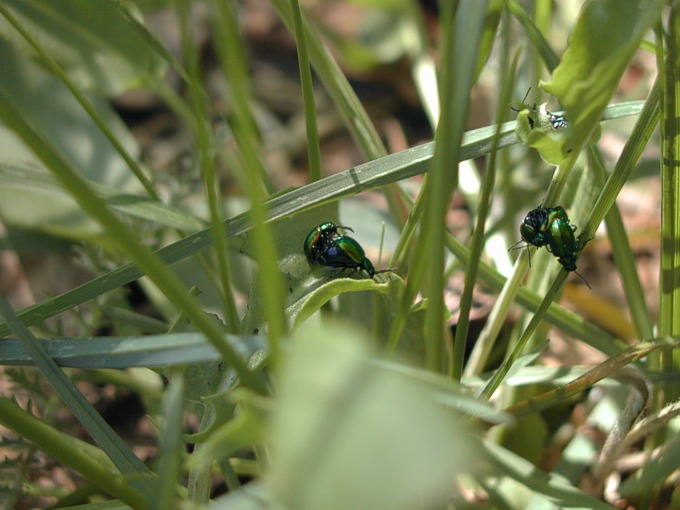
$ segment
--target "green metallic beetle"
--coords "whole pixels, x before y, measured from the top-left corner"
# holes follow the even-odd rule
[[[313,229],[308,235],[304,243],[304,252],[310,262],[315,263],[320,263],[318,260],[328,245],[332,245],[335,238],[341,236],[338,232],[339,228],[353,232],[350,227],[336,225],[332,222],[324,222]]]
[[[538,247],[545,246],[548,251],[554,255],[567,272],[574,272],[590,287],[586,280],[576,270],[577,253],[582,249],[574,234],[577,229],[576,225],[571,224],[566,212],[563,207],[557,206],[553,208],[543,208],[539,207],[529,212],[520,226],[520,235],[525,243]]]
[[[550,240],[553,230],[557,229],[558,237],[568,237],[568,234],[559,232],[559,229],[567,226],[572,229],[572,234],[576,230],[576,226],[570,224],[566,211],[560,206],[552,208],[537,208],[529,212],[520,225],[520,234],[523,241],[530,245],[538,247],[550,245]]]
[[[564,267],[567,272],[576,271],[576,261],[577,257],[576,253],[580,250],[574,234],[577,228],[575,225],[571,225],[563,209],[560,206],[561,214],[549,220],[548,236],[548,242],[547,247],[548,251],[558,258],[558,262]]]
[[[338,229],[353,231],[350,227],[338,226],[331,222],[324,222],[312,230],[308,235],[304,243],[304,252],[309,262],[315,264],[343,269],[364,270],[372,278],[377,274],[388,271],[376,271],[371,261],[367,258],[363,249],[357,241],[351,237],[339,233]]]

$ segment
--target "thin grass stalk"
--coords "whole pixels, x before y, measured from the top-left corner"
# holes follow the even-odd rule
[[[680,53],[678,49],[680,42],[680,16],[677,3],[669,11],[663,40],[664,50],[661,72],[661,139],[661,185],[662,189],[661,216],[661,259],[659,285],[660,289],[659,315],[658,322],[659,335],[670,336],[680,336],[680,248],[678,244],[680,237],[680,164],[678,163],[680,151]],[[673,362],[673,358],[666,353],[658,358],[656,366],[662,370],[671,370],[680,366],[680,362]],[[676,390],[662,398],[658,405],[662,406],[670,400],[675,400],[680,392]]]
[[[564,283],[567,275],[566,271],[560,271],[554,281],[523,333],[512,350],[479,394],[479,398],[487,400],[490,399],[496,389],[500,386],[515,362],[521,355],[536,329],[541,323],[546,312],[549,306],[556,298],[559,294]]]
[[[526,34],[549,71],[554,70],[559,63],[559,59],[546,40],[541,33],[539,29],[526,12],[516,0],[508,0],[507,7],[510,12],[517,20],[523,28]]]
[[[197,329],[202,332],[222,355],[226,364],[234,368],[245,386],[264,392],[263,385],[259,378],[252,374],[238,354],[224,339],[222,330],[212,321],[189,295],[186,289],[158,255],[154,253],[141,243],[134,234],[109,208],[105,201],[98,197],[86,180],[78,174],[52,144],[35,129],[29,125],[4,94],[0,94],[0,117],[36,155],[61,183],[86,213],[98,222],[115,242],[118,247],[136,264],[140,273],[147,275],[178,309],[184,311]]]
[[[426,368],[438,372],[442,371],[445,329],[443,293],[445,216],[449,201],[458,181],[458,166],[460,147],[467,115],[469,91],[472,86],[477,65],[477,47],[483,31],[487,1],[464,0],[456,6],[452,3],[445,3],[441,10],[440,24],[442,28],[442,62],[439,87],[441,102],[441,117],[435,136],[435,150],[428,180],[428,193],[422,232],[419,242],[419,257],[428,264],[429,277],[426,292],[428,300],[424,327]]]
[[[272,187],[259,159],[257,142],[259,138],[250,108],[249,93],[246,87],[249,82],[244,51],[233,6],[225,2],[219,2],[221,23],[224,29],[221,33],[223,39],[219,44],[222,49],[219,53],[221,64],[231,86],[232,102],[234,109],[232,128],[243,162],[243,167],[237,176],[247,195],[251,205],[249,216],[252,226],[252,238],[255,257],[258,263],[257,277],[262,289],[267,288],[268,292],[263,293],[264,311],[268,326],[268,333],[272,360],[275,365],[279,357],[280,340],[287,330],[284,308],[285,297],[281,273],[279,272],[277,249],[274,243],[271,228],[267,223],[268,213],[266,202],[268,197],[267,193]]]
[[[654,132],[659,119],[659,87],[657,81],[650,91],[634,127],[616,163],[591,211],[584,223],[580,239],[587,240],[593,238],[598,227],[612,207],[623,186],[628,180],[649,140]]]
[[[131,485],[129,480],[112,472],[112,466],[102,462],[94,452],[94,447],[70,437],[57,430],[23,410],[14,402],[6,398],[0,398],[0,424],[9,429],[21,434],[22,439],[31,443],[57,461],[79,472],[88,481],[133,508],[143,510],[148,507],[148,499]]]
[[[677,243],[680,238],[680,178],[678,160],[680,145],[680,79],[678,41],[680,34],[680,18],[676,1],[668,12],[665,31],[662,22],[657,29],[657,63],[659,71],[661,156],[660,160],[661,188],[661,251],[660,255],[658,331],[659,336],[676,336],[680,328],[680,250]],[[675,383],[655,385],[654,408],[658,411],[666,404],[677,399],[680,392]],[[655,356],[650,356],[650,367],[654,370],[668,372],[676,370],[680,363],[674,360],[673,351],[661,351]],[[648,507],[658,496],[663,480],[658,480],[654,472],[654,466],[645,466],[640,477],[645,478],[650,476],[658,482],[645,493],[641,500],[641,508]],[[645,450],[652,452],[666,441],[666,433],[662,430],[645,440]]]
[[[317,124],[313,82],[307,47],[306,36],[302,20],[301,8],[298,0],[290,0],[298,58],[298,62],[306,124],[308,162],[310,182],[321,179],[321,160],[319,136]]]
[[[222,302],[223,312],[228,332],[234,334],[238,332],[240,322],[233,293],[231,289],[228,243],[222,227],[223,217],[221,203],[220,184],[215,167],[214,152],[207,101],[207,95],[202,84],[202,73],[197,46],[189,25],[191,3],[181,0],[178,6],[182,47],[185,62],[187,62],[187,73],[190,78],[188,92],[193,114],[192,130],[198,153],[195,155],[206,191],[215,259],[217,267],[219,285],[217,285]],[[210,273],[209,266],[201,256],[206,272]]]
[[[621,277],[625,299],[627,300],[630,313],[635,326],[638,338],[643,340],[652,338],[654,334],[654,324],[648,308],[639,275],[636,269],[634,255],[618,208],[615,202],[610,211],[605,218],[607,229],[607,234],[611,242],[614,261]],[[589,145],[587,150],[589,167],[595,174],[600,186],[604,183],[606,178],[603,160],[597,148]]]
[[[348,129],[366,157],[371,160],[384,156],[387,152],[376,130],[361,103],[341,69],[321,40],[306,16],[301,12],[302,24],[304,28],[309,57],[316,73],[324,85],[343,118]],[[269,0],[273,7],[291,33],[295,33],[293,15],[290,8],[289,0]]]
[[[374,160],[386,155],[387,151],[377,131],[364,108],[344,74],[331,54],[322,42],[312,24],[305,15],[303,11],[299,11],[310,61],[317,75],[330,95],[351,135],[367,159]],[[406,208],[397,190],[392,186],[386,186],[383,191],[392,217],[398,226],[402,225],[406,216]],[[271,4],[291,33],[295,33],[295,24],[290,6],[289,0],[270,0]]]
[[[86,399],[50,356],[44,346],[40,344],[30,331],[20,320],[4,297],[0,297],[0,314],[11,327],[14,334],[20,339],[38,367],[63,401],[90,435],[108,456],[121,474],[138,477],[131,483],[135,488],[145,494],[150,494],[153,486],[150,470],[135,456],[133,452]]]
[[[7,7],[0,3],[0,12],[6,19],[21,35],[36,52],[42,61],[53,74],[60,79],[79,103],[122,158],[149,195],[158,200],[160,200],[153,184],[147,177],[138,162],[125,149],[89,100],[78,88],[58,64],[11,12]]]
[[[506,61],[501,74],[502,85],[500,97],[496,109],[496,117],[497,135],[489,155],[480,193],[476,223],[471,241],[470,254],[470,262],[466,267],[463,293],[461,297],[459,318],[457,322],[451,361],[450,366],[450,376],[458,381],[462,378],[466,346],[468,342],[469,322],[469,315],[472,304],[473,292],[478,273],[479,262],[484,249],[486,220],[491,206],[492,193],[494,189],[496,173],[496,155],[502,120],[506,115],[506,104],[509,104],[515,79],[515,73],[517,66],[517,58],[511,65]]]

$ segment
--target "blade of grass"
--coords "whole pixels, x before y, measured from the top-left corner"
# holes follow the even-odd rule
[[[464,287],[460,302],[460,310],[455,333],[450,372],[451,377],[458,380],[462,377],[469,326],[469,315],[472,304],[474,286],[477,278],[479,263],[484,248],[485,238],[485,227],[495,182],[497,145],[493,146],[489,156],[480,195],[476,222],[471,241],[470,258],[465,273]],[[500,136],[500,127],[502,119],[506,117],[506,106],[510,101],[519,56],[519,52],[511,64],[506,61],[500,74],[503,85],[500,98],[497,105],[496,116],[497,125],[499,129],[496,135]],[[495,138],[496,145],[499,138]]]
[[[113,497],[117,498],[136,509],[147,509],[148,501],[139,491],[132,487],[129,480],[112,471],[113,467],[103,463],[93,451],[95,447],[71,437],[58,431],[42,421],[34,417],[7,398],[0,398],[0,424],[20,434],[24,438],[61,463],[70,467],[80,473],[87,480],[100,488]],[[102,453],[103,457],[108,460]]]
[[[661,214],[661,260],[659,281],[660,293],[658,327],[660,335],[680,335],[680,250],[677,245],[680,238],[680,178],[678,174],[678,155],[680,151],[680,71],[677,66],[680,59],[680,13],[676,4],[669,11],[667,26],[663,39],[665,51],[661,70],[661,126],[661,185],[662,191]],[[680,365],[680,358],[674,359],[664,356],[656,361],[658,367],[668,371]],[[667,389],[669,393],[666,397],[672,401],[678,398],[680,391]]]
[[[40,370],[75,416],[123,475],[137,475],[130,483],[138,490],[147,495],[152,493],[153,484],[151,480],[152,473],[103,419],[46,352],[25,325],[21,322],[5,299],[0,296],[0,313],[11,328],[15,335],[20,339]]]
[[[185,312],[198,330],[203,332],[224,357],[225,363],[233,367],[245,385],[263,392],[264,388],[259,378],[252,374],[238,354],[224,341],[223,333],[213,320],[207,316],[190,296],[179,280],[162,261],[159,257],[140,242],[133,233],[108,207],[92,190],[85,179],[78,174],[58,151],[31,126],[23,118],[4,94],[0,94],[0,117],[41,160],[54,174],[79,204],[83,210],[100,223],[116,243],[163,292],[177,308]]]
[[[220,354],[202,334],[194,332],[156,335],[122,337],[54,338],[37,340],[50,356],[62,367],[122,369],[132,367],[158,367],[220,361]],[[35,361],[19,340],[11,338],[0,340],[0,365],[32,365]],[[226,340],[245,358],[249,358],[255,351],[266,348],[262,337],[252,336],[247,337],[227,335]]]
[[[494,373],[492,377],[484,388],[479,394],[480,398],[488,400],[506,377],[515,361],[521,356],[524,349],[536,329],[541,323],[549,306],[556,298],[559,294],[562,286],[566,280],[567,271],[560,271],[554,281],[552,285],[541,302],[521,336],[499,368]]]
[[[671,349],[680,347],[680,343],[663,344],[656,342],[640,342],[628,348],[624,351],[600,363],[572,381],[560,387],[545,392],[504,409],[504,411],[518,418],[539,412],[567,399],[571,396],[585,390],[601,380],[614,374],[622,368],[638,360],[659,349]]]
[[[619,209],[615,201],[605,219],[607,230],[607,234],[611,242],[614,261],[620,274],[626,300],[637,332],[638,338],[643,339],[651,339],[654,335],[654,324],[648,308],[639,275],[636,269],[635,260]],[[606,178],[603,159],[596,147],[589,146],[587,150],[589,166],[596,175],[598,180],[603,184]]]
[[[117,188],[90,181],[93,190],[106,200],[110,207],[123,215],[186,231],[196,231],[207,227],[207,222],[180,209],[145,196],[121,193]],[[0,180],[5,190],[25,190],[42,194],[68,195],[64,188],[60,186],[52,175],[28,166],[22,167],[0,164]]]
[[[164,426],[161,431],[160,442],[160,447],[156,463],[155,471],[158,477],[158,483],[150,505],[151,509],[162,510],[175,507],[177,492],[182,474],[182,463],[185,446],[182,440],[182,407],[185,382],[182,373],[173,375],[164,394],[161,411],[164,418]]]
[[[559,64],[559,59],[539,30],[523,8],[519,4],[516,0],[508,0],[507,4],[507,8],[522,26],[529,39],[550,72]]]
[[[189,3],[182,0],[179,4],[178,15],[180,22],[181,46],[187,66],[187,71],[191,79],[188,83],[189,101],[193,110],[192,134],[197,147],[196,156],[205,188],[208,201],[212,239],[219,283],[218,288],[222,303],[224,316],[228,332],[233,334],[239,331],[240,321],[232,289],[227,240],[221,227],[223,219],[221,204],[220,183],[216,173],[213,140],[207,103],[208,99],[203,85],[199,51],[189,26],[191,17]]]
[[[272,198],[267,202],[268,222],[311,209],[325,203],[427,172],[435,143],[431,142],[366,163]],[[134,264],[127,264],[60,295],[45,300],[21,311],[19,315],[25,324],[32,325],[129,283],[144,275]],[[162,261],[170,265],[211,247],[211,237],[209,229],[203,229],[155,252]],[[465,134],[461,148],[461,160],[479,157],[489,153],[496,128],[492,126],[476,129]],[[250,231],[251,227],[247,213],[242,213],[225,221],[226,237],[232,238]],[[611,106],[603,120],[618,118],[638,114],[643,103],[633,102]],[[499,149],[516,143],[515,122],[503,123]],[[0,337],[10,333],[6,324],[0,323]],[[465,253],[464,247],[460,253]]]
[[[659,72],[658,84],[660,89],[661,177],[661,258],[659,270],[659,297],[658,330],[660,335],[673,335],[680,331],[680,250],[677,245],[680,238],[680,179],[678,175],[678,152],[680,148],[680,73],[678,66],[680,55],[680,13],[676,2],[668,11],[665,26],[661,22],[657,28],[657,64]],[[644,481],[647,489],[641,499],[641,505],[650,506],[659,496],[663,481],[668,474],[668,470],[659,470],[658,463],[649,463],[643,466],[639,478]],[[663,351],[650,359],[650,364],[654,369],[665,372],[674,372],[680,364],[680,356],[672,351]],[[658,411],[665,405],[678,399],[680,392],[677,385],[666,383],[655,387],[654,407]],[[667,435],[660,431],[649,438],[645,445],[647,453],[673,444],[667,442]]]
[[[258,263],[258,271],[256,277],[262,287],[269,290],[263,294],[263,307],[268,326],[272,363],[276,364],[279,357],[280,338],[287,333],[287,323],[284,315],[285,303],[284,287],[278,264],[279,259],[270,226],[267,223],[269,212],[267,200],[274,189],[259,159],[258,141],[259,137],[250,107],[248,84],[250,82],[246,65],[245,53],[238,29],[234,6],[226,2],[220,2],[220,20],[222,28],[223,44],[218,45],[223,49],[218,53],[222,68],[231,86],[231,101],[234,109],[233,122],[230,123],[244,164],[237,166],[237,178],[245,190],[251,206],[248,213],[253,227],[251,233],[255,258]],[[241,58],[233,58],[234,54]]]
[[[372,160],[385,156],[387,152],[377,131],[344,74],[331,54],[325,46],[311,23],[300,10],[301,26],[301,31],[304,32],[309,58],[317,74],[340,113],[349,132],[367,159]],[[402,225],[405,214],[405,208],[399,192],[393,186],[388,186],[383,190],[392,216],[397,225]],[[295,24],[289,0],[270,0],[272,5],[290,32],[295,34]]]
[[[320,145],[317,126],[315,101],[314,96],[314,90],[307,46],[306,35],[303,24],[300,5],[298,0],[290,0],[291,9],[293,20],[295,38],[297,43],[298,63],[300,71],[300,77],[306,124],[308,161],[310,181],[315,181],[321,179],[321,162]]]
[[[541,495],[540,500],[548,500],[558,508],[568,510],[579,510],[583,509],[598,510],[612,510],[610,505],[588,495],[569,483],[567,479],[561,476],[545,472],[537,468],[535,464],[490,441],[484,441],[482,452],[485,461],[503,476],[507,476],[527,487],[537,495]],[[512,507],[513,501],[507,501],[501,505]]]
[[[308,19],[301,12],[301,17],[310,61],[334,102],[337,106],[351,134],[367,158],[371,160],[384,156],[387,152],[376,130],[362,105],[342,71],[311,25]],[[289,0],[270,0],[271,4],[291,33],[295,33],[293,14],[290,8]]]
[[[416,250],[416,262],[413,267],[415,271],[409,278],[409,288],[420,287],[427,266],[429,274],[425,291],[428,301],[424,327],[426,368],[436,372],[441,372],[446,333],[445,329],[443,291],[445,214],[452,194],[458,183],[458,162],[460,158],[460,148],[467,116],[470,89],[473,83],[477,62],[478,43],[483,33],[487,2],[479,0],[463,0],[456,5],[452,2],[443,4],[440,16],[440,23],[442,30],[442,66],[439,85],[441,108],[441,116],[435,135],[435,150],[427,184],[422,192],[428,197],[422,224],[422,232]],[[410,298],[406,292],[405,300]]]
[[[643,151],[656,128],[659,118],[659,90],[658,83],[654,84],[645,102],[644,106],[613,170],[606,182],[597,200],[585,222],[579,239],[583,241],[591,239],[599,225],[604,219],[614,203],[623,186],[629,179]]]
[[[48,69],[58,77],[66,86],[120,155],[132,171],[149,195],[158,201],[159,197],[153,185],[146,176],[140,165],[125,149],[89,100],[76,86],[63,70],[19,21],[6,6],[0,3],[0,12],[6,19],[22,36],[34,50]]]

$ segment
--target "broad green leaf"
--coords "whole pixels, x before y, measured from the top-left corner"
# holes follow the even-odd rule
[[[88,180],[115,188],[120,192],[132,192],[140,189],[140,185],[123,160],[63,84],[51,76],[30,60],[23,58],[5,42],[0,39],[0,60],[3,64],[0,92],[6,95],[29,123],[37,127]],[[83,213],[71,198],[62,194],[48,194],[37,197],[29,187],[20,189],[4,187],[4,181],[0,185],[0,217],[9,224],[15,224],[73,238],[87,237],[99,233],[99,227]],[[39,173],[44,167],[33,153],[9,131],[0,125],[0,164],[17,168],[30,168]],[[109,104],[100,98],[92,97],[91,101],[98,112],[105,120],[130,155],[137,157],[140,151],[137,143]]]
[[[560,165],[567,157],[570,150],[565,144],[567,138],[564,131],[553,129],[551,125],[542,121],[543,117],[537,112],[535,107],[530,107],[527,105],[523,105],[523,109],[517,114],[517,134],[520,141],[524,144],[537,150],[544,161],[556,165]]]
[[[569,45],[550,82],[541,85],[544,90],[557,98],[565,110],[571,126],[570,142],[574,149],[580,149],[589,138],[617,87],[624,71],[645,35],[658,20],[666,0],[589,0],[583,6],[575,29],[570,38]]]
[[[215,429],[192,457],[189,462],[192,468],[210,467],[214,462],[227,459],[237,452],[262,443],[264,436],[267,420],[274,404],[271,400],[239,388],[230,394],[230,401],[238,404],[238,410],[233,418],[227,422],[218,423]]]
[[[30,228],[43,225],[43,218],[59,216],[59,203],[63,200],[63,204],[74,204],[69,194],[61,187],[50,173],[29,166],[19,167],[0,163],[0,192],[1,202],[11,202],[30,195],[31,199],[31,210],[21,209],[21,214],[15,214],[14,225]],[[206,222],[184,211],[146,196],[121,193],[121,190],[108,186],[94,183],[93,188],[105,198],[111,207],[124,215],[160,225],[188,231],[195,231],[207,227]],[[64,227],[67,236],[70,231],[71,225],[67,223]],[[72,220],[66,218],[67,222]]]
[[[363,335],[334,323],[332,327],[304,328],[297,334],[277,379],[279,402],[270,431],[272,469],[268,475],[275,500],[284,508],[329,510],[355,508],[385,509],[426,507],[434,503],[444,504],[454,476],[468,467],[472,457],[471,437],[454,414],[437,405],[430,387],[371,362]]]
[[[122,3],[110,0],[99,0],[95,2],[88,0],[5,0],[4,3],[44,48],[48,48],[51,56],[63,66],[75,82],[86,89],[94,89],[109,95],[117,95],[132,87],[141,85],[149,77],[160,77],[167,66],[138,31],[131,26],[123,9],[130,9],[134,7],[131,2]],[[0,16],[0,35],[21,51],[33,55],[27,43],[4,18]],[[139,12],[132,12],[132,16],[139,17]]]

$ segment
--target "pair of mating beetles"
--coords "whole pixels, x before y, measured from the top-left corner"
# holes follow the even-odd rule
[[[554,255],[567,272],[573,271],[588,285],[583,278],[576,270],[576,260],[582,247],[573,233],[578,229],[575,225],[571,224],[564,208],[560,206],[552,208],[545,208],[539,207],[529,212],[520,225],[520,234],[523,242],[538,248],[545,246],[548,251]]]
[[[390,270],[376,271],[371,261],[367,258],[361,245],[352,237],[339,233],[338,228],[353,232],[352,228],[337,225],[331,222],[324,222],[312,230],[308,235],[304,243],[304,251],[309,263],[338,268],[342,270],[349,269],[356,271],[364,270],[372,279],[376,274],[392,271]]]

